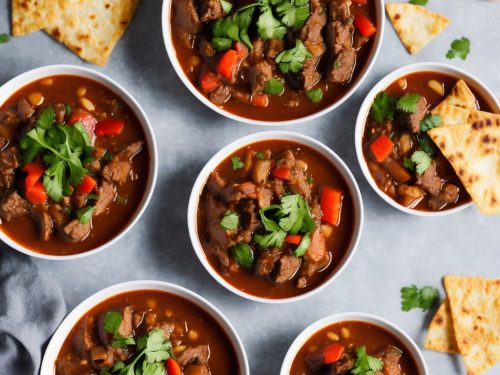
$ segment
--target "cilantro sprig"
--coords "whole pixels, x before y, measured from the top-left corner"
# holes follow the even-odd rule
[[[465,60],[470,52],[470,41],[467,37],[463,37],[459,39],[455,39],[451,44],[450,48],[445,56],[449,59],[458,58]]]
[[[232,167],[233,170],[237,170],[242,168],[244,167],[244,163],[242,162],[240,157],[236,156],[232,156],[234,157],[231,157],[231,161]]]
[[[438,296],[438,292],[436,288],[428,286],[419,289],[416,285],[410,285],[412,286],[403,287],[400,292],[401,294],[401,310],[407,312],[414,308],[421,308],[423,312],[429,310],[434,304]]]
[[[120,347],[124,347],[128,345],[135,345],[135,340],[131,337],[125,337],[119,334],[119,330],[122,323],[122,315],[118,312],[107,312],[104,317],[104,330],[108,333],[113,334],[111,346],[116,348]]]
[[[0,34],[0,44],[8,43],[10,39],[9,35],[5,33],[1,33],[3,34]]]
[[[384,362],[377,358],[371,356],[367,354],[365,346],[360,346],[355,351],[357,356],[354,368],[351,370],[351,374],[356,375],[374,375],[377,371],[382,371],[384,366]]]
[[[396,104],[396,108],[401,111],[403,112],[410,113],[415,113],[417,110],[417,104],[421,98],[420,94],[407,94],[399,98]]]
[[[432,114],[428,114],[421,120],[420,125],[420,131],[425,132],[429,130],[430,129],[437,127],[441,124],[441,116]]]
[[[384,123],[385,121],[389,121],[393,120],[394,115],[394,111],[397,100],[386,92],[382,91],[383,92],[378,93],[370,109],[370,112],[374,120],[379,123]]]
[[[284,73],[297,73],[303,68],[305,60],[311,58],[312,55],[307,49],[300,39],[297,39],[294,47],[290,49],[281,52],[275,59],[276,63],[278,63],[280,70]]]
[[[313,103],[317,104],[317,103],[321,102],[321,101],[323,97],[323,92],[321,88],[317,88],[317,89],[306,91],[305,94]]]
[[[228,230],[235,230],[238,228],[239,222],[239,215],[236,213],[229,210],[224,214],[224,215],[220,223],[220,225],[223,229]]]
[[[422,151],[415,151],[411,156],[411,160],[414,164],[416,172],[421,175],[423,175],[428,168],[429,168],[432,163],[432,159],[426,152]]]
[[[239,265],[245,268],[250,268],[254,261],[254,256],[252,248],[247,243],[241,242],[234,245],[231,249],[231,255],[235,258]]]

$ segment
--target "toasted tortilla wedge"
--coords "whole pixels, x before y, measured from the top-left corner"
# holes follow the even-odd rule
[[[12,0],[11,6],[12,10],[12,35],[15,36],[25,35],[25,34],[45,28],[50,23],[49,14],[49,0]]]
[[[500,360],[500,280],[489,280],[477,277],[445,276],[444,281],[450,304],[452,319],[458,346],[463,357],[468,375],[479,375],[487,370]]]
[[[445,352],[455,354],[459,354],[459,350],[456,341],[453,325],[449,300],[445,299],[440,306],[430,324],[427,337],[423,346],[427,349],[441,352]]]
[[[464,124],[440,127],[429,130],[428,134],[451,164],[467,191],[482,213],[489,214],[500,214],[500,115],[492,115],[486,118],[481,117],[481,113],[474,112],[469,117],[470,124]]]
[[[386,3],[386,9],[389,17],[400,39],[410,54],[416,54],[444,29],[448,26],[449,20],[445,17],[436,13],[432,12],[421,6],[407,3]]]
[[[478,110],[477,102],[476,98],[465,82],[463,80],[459,80],[452,89],[451,93],[436,107],[431,111],[435,114],[439,111],[441,106],[447,105],[473,110]]]
[[[468,123],[468,118],[472,110],[452,105],[442,103],[432,110],[432,113],[441,117],[441,126],[451,126]]]
[[[57,40],[63,43],[83,59],[99,65],[105,65],[114,47],[128,26],[133,16],[139,0],[52,0],[51,5],[53,17],[52,21],[45,30]]]

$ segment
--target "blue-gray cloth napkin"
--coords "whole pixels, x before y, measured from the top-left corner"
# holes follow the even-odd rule
[[[0,373],[12,375],[16,374],[29,375],[38,373],[42,357],[42,349],[64,317],[66,310],[61,290],[54,282],[41,274],[39,270],[29,257],[19,254],[0,245]]]

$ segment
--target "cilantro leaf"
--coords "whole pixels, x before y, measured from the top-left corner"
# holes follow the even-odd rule
[[[268,233],[264,235],[256,234],[253,237],[254,241],[262,248],[266,249],[270,247],[275,247],[282,248],[286,232],[280,228],[280,226],[274,221],[266,216],[266,212],[271,211],[281,211],[281,205],[272,205],[267,207],[266,207],[259,210],[259,216],[262,223],[265,229]]]
[[[378,123],[384,123],[385,121],[389,121],[393,120],[394,114],[394,108],[396,103],[396,99],[387,93],[385,92],[380,92],[376,96],[372,105],[370,109],[370,112],[374,120]]]
[[[124,347],[130,345],[135,345],[135,340],[131,337],[124,337],[118,334],[114,334],[111,346],[115,348],[119,348]]]
[[[305,60],[312,57],[312,54],[309,52],[300,39],[297,39],[295,47],[281,52],[275,59],[276,63],[278,63],[281,71],[286,74],[290,72],[295,73],[299,72],[303,68]]]
[[[165,370],[165,366],[163,362],[155,363],[151,364],[144,360],[142,370],[142,375],[164,375],[166,374]]]
[[[155,329],[148,334],[145,356],[148,363],[153,363],[163,361],[171,357],[170,353],[172,349],[172,346],[170,342],[165,340],[164,332],[160,329]]]
[[[231,253],[238,263],[238,264],[244,268],[251,268],[254,261],[254,257],[252,248],[248,244],[243,242],[239,242],[231,248]]]
[[[317,88],[317,89],[306,91],[305,94],[314,104],[318,103],[322,100],[323,96],[323,92],[321,88]]]
[[[258,19],[256,24],[258,29],[258,33],[261,38],[265,40],[270,39],[282,39],[286,33],[287,29],[281,22],[274,17],[272,9],[270,6],[261,6],[260,9],[261,13]]]
[[[422,151],[415,151],[411,156],[411,161],[416,164],[415,165],[416,172],[420,175],[424,174],[427,169],[429,168],[432,163],[432,159],[426,152]]]
[[[239,224],[239,215],[236,213],[229,210],[224,214],[224,216],[220,223],[220,225],[223,229],[228,230],[236,230]]]
[[[248,29],[252,21],[254,12],[255,12],[255,8],[253,6],[243,10],[240,9],[235,16],[235,20],[238,24],[239,28],[239,35],[241,40],[247,45],[250,50],[253,50],[253,45],[249,37],[248,33]]]
[[[279,221],[279,225],[281,229],[293,235],[297,234],[301,231],[312,231],[314,228],[314,222],[309,212],[309,209],[305,200],[300,194],[295,194],[291,195],[286,195],[281,198],[281,210],[278,216],[280,217]]]
[[[256,153],[255,157],[260,160],[263,160],[265,157],[263,152],[260,151]]]
[[[9,42],[10,38],[8,34],[4,33],[2,34],[0,34],[0,44],[3,44]]]
[[[409,113],[415,113],[417,110],[417,104],[421,97],[419,94],[407,94],[401,97],[400,97],[396,104],[397,109],[404,112]]]
[[[225,51],[231,48],[233,42],[232,39],[228,38],[220,37],[214,37],[212,40],[212,42],[216,50],[220,52],[223,51]]]
[[[295,249],[294,254],[295,256],[299,257],[303,256],[309,247],[311,242],[310,237],[311,233],[309,232],[304,235],[304,236],[298,247]]]
[[[66,104],[65,107],[65,115],[68,116],[70,115],[72,111],[72,107],[68,104]]]
[[[354,368],[351,370],[351,374],[356,375],[373,375],[377,372],[382,370],[384,366],[384,362],[374,357],[368,355],[366,351],[366,346],[360,346],[355,351],[357,356]]]
[[[225,13],[230,13],[232,9],[233,5],[233,4],[228,1],[224,0],[219,0],[221,4],[222,8]]]
[[[414,5],[418,5],[425,6],[428,2],[428,0],[411,0],[408,2]]]
[[[310,14],[309,7],[309,1],[301,1],[287,0],[277,5],[276,10],[277,14],[280,18],[283,24],[296,30],[300,29],[308,18]]]
[[[401,310],[407,312],[414,308],[420,308],[424,311],[428,310],[432,307],[436,300],[438,296],[438,292],[436,288],[428,286],[420,289],[418,289],[416,285],[412,285],[407,287],[403,287],[400,292],[401,294]]]
[[[112,372],[116,372],[124,368],[125,366],[124,362],[122,361],[120,361],[116,363],[115,364],[112,368],[111,370]]]
[[[436,151],[436,147],[434,143],[426,133],[420,133],[417,137],[419,144],[420,148],[425,152],[432,157],[433,156],[435,155]]]
[[[463,37],[460,39],[456,39],[451,43],[451,47],[448,51],[446,55],[447,59],[452,59],[456,57],[465,60],[470,52],[470,40],[467,38]]]
[[[76,211],[77,218],[80,220],[80,223],[85,224],[89,222],[96,208],[95,206],[86,206],[88,207],[84,207],[77,210]]]
[[[271,78],[271,79],[267,81],[264,90],[265,93],[278,96],[282,95],[284,91],[284,84],[282,79],[278,78]]]
[[[403,162],[403,166],[407,169],[411,171],[414,171],[415,169],[415,164],[410,158],[406,157],[404,157]]]
[[[231,158],[232,168],[233,170],[237,170],[243,168],[244,166],[244,164],[238,156],[234,156],[232,157]]]
[[[425,132],[429,130],[430,129],[437,127],[441,124],[441,117],[438,115],[431,114],[427,114],[420,122],[420,131]]]
[[[53,200],[57,202],[62,199],[64,194],[65,178],[66,167],[64,162],[55,158],[55,160],[51,165],[45,172],[43,178],[43,185],[48,194]],[[43,159],[46,160],[52,156],[50,155]]]
[[[122,317],[120,313],[118,312],[106,312],[105,316],[104,317],[104,330],[109,333],[111,334],[115,334],[118,330],[122,322]]]
[[[42,110],[38,116],[35,123],[35,126],[47,129],[51,128],[54,121],[55,115],[55,113],[53,107],[49,106]]]

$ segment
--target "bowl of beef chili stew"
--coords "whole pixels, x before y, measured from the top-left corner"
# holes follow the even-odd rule
[[[191,241],[198,258],[210,274],[223,286],[242,297],[258,302],[277,303],[296,301],[318,292],[334,280],[347,266],[354,253],[360,238],[363,220],[362,199],[356,181],[343,161],[330,149],[312,138],[296,133],[277,131],[257,133],[241,138],[226,146],[210,159],[200,173],[191,192],[188,210],[188,225]]]
[[[479,80],[465,71],[449,65],[440,63],[416,63],[398,69],[384,77],[369,93],[362,104],[357,118],[355,134],[355,144],[358,161],[366,178],[376,193],[392,206],[404,212],[420,216],[440,216],[455,213],[472,205],[471,199],[451,165],[427,134],[427,130],[442,125],[440,116],[432,111],[454,92],[458,82],[463,81],[470,91],[471,96],[475,98],[475,109],[492,112],[500,113],[500,104],[491,91]]]
[[[162,18],[163,35],[168,55],[177,74],[190,91],[203,103],[216,112],[237,121],[261,125],[285,125],[316,118],[340,105],[357,89],[372,67],[381,45],[385,19],[383,0],[356,1],[346,0],[281,0],[277,1],[259,0],[254,1],[164,0]]]
[[[166,369],[169,374],[202,375],[214,374],[227,375],[249,375],[248,360],[242,343],[237,333],[231,324],[219,310],[209,302],[192,291],[176,285],[158,281],[132,281],[111,286],[91,296],[80,304],[65,318],[52,337],[45,352],[41,367],[41,375],[110,374],[139,373],[140,369],[147,373],[164,373]]]
[[[149,120],[137,101],[119,84],[102,74],[86,68],[67,65],[52,65],[29,71],[14,78],[0,88],[0,166],[2,195],[0,202],[0,239],[15,249],[32,256],[50,259],[68,259],[91,254],[101,250],[117,241],[136,223],[144,211],[153,192],[157,171],[157,157],[156,144]]]
[[[428,375],[428,370],[421,351],[412,339],[398,327],[386,320],[371,314],[353,312],[336,314],[323,318],[307,327],[292,343],[284,359],[280,375],[323,375],[332,374],[341,375],[370,373],[371,374],[398,375]]]

